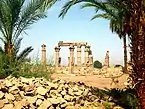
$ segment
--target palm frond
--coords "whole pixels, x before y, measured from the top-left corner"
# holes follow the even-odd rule
[[[17,60],[21,62],[22,61],[26,59],[29,54],[29,53],[33,51],[33,48],[31,46],[26,48],[17,56]]]
[[[113,17],[111,16],[110,15],[106,13],[101,13],[103,14],[98,14],[93,16],[91,19],[92,20],[96,19],[97,18],[103,18],[109,20]]]
[[[74,5],[81,2],[86,1],[84,0],[70,0],[72,1],[68,1],[63,7],[58,17],[60,17],[64,18],[64,17],[70,8]]]
[[[4,49],[0,46],[0,54],[4,54],[5,53]]]
[[[0,13],[0,31],[1,31],[3,36],[5,40],[10,40],[11,43],[13,41],[9,39],[12,39],[13,35],[13,32],[15,28],[17,22],[19,18],[19,14],[21,10],[21,8],[24,2],[24,0],[1,0]]]
[[[53,5],[59,0],[44,0],[43,5],[42,4],[41,9],[42,11],[46,11],[48,9],[52,7],[52,5]]]
[[[0,39],[4,44],[5,40],[1,37],[0,38]]]
[[[30,27],[30,25],[34,24],[35,22],[43,18],[46,18],[46,13],[39,9],[41,8],[44,1],[45,0],[31,0],[26,6],[21,9],[21,13],[19,17],[20,17],[20,19],[17,23],[17,27],[15,31],[14,38],[16,38],[12,40],[14,40],[24,31]]]
[[[21,43],[21,42],[23,38],[19,38],[15,41],[17,42],[14,42],[13,55],[16,56],[17,56],[18,53],[20,49]]]

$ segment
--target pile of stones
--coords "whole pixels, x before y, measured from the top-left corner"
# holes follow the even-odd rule
[[[57,80],[47,81],[46,79],[42,78],[24,78],[22,77],[18,78],[12,77],[8,77],[1,83],[0,84],[0,109],[105,109],[101,103],[98,103],[98,97],[92,94],[90,90],[92,89],[88,87],[84,84],[80,82],[74,83],[76,82],[67,82],[63,80]]]

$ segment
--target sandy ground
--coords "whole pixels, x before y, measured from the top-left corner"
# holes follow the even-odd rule
[[[76,76],[72,75],[60,74],[54,74],[50,77],[54,78],[63,79],[64,80],[77,81],[78,82],[79,81],[83,82],[87,85],[100,88],[101,89],[107,88],[111,88],[110,83],[111,85],[112,81],[110,78],[105,78],[98,75],[84,76]]]

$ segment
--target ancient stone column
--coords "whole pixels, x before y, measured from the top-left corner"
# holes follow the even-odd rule
[[[88,47],[90,46],[85,46],[85,50],[84,59],[84,65],[86,66],[89,62],[89,54]]]
[[[90,66],[93,67],[93,56],[91,54],[90,59]]]
[[[72,46],[69,48],[70,52],[70,56],[69,63],[70,61],[69,65],[70,73],[72,73],[72,68],[74,65],[74,50],[75,48],[76,47]]]
[[[58,64],[60,68],[61,66],[61,57],[59,57],[59,61]]]
[[[93,56],[91,55],[89,55],[89,66],[92,67],[93,67]]]
[[[103,67],[108,68],[109,66],[109,51],[107,51],[106,54],[105,58],[104,65]]]
[[[61,66],[59,64],[60,59],[59,61],[60,58],[59,56],[60,48],[60,47],[55,47],[55,66],[57,67]]]
[[[77,66],[81,66],[82,65],[81,60],[81,45],[77,45]]]
[[[70,57],[68,57],[68,68],[70,65]]]
[[[46,45],[44,44],[40,47],[42,47],[42,53],[41,60],[43,65],[46,65]]]

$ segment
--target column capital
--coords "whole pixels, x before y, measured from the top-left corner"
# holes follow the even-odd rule
[[[73,46],[71,46],[69,47],[70,51],[74,51],[75,47]]]
[[[42,50],[42,51],[46,51],[46,45],[44,43],[42,46],[41,44]]]
[[[42,44],[41,47],[46,47],[46,45],[44,44]]]
[[[54,48],[56,52],[59,52],[61,48],[60,47],[56,47]]]

